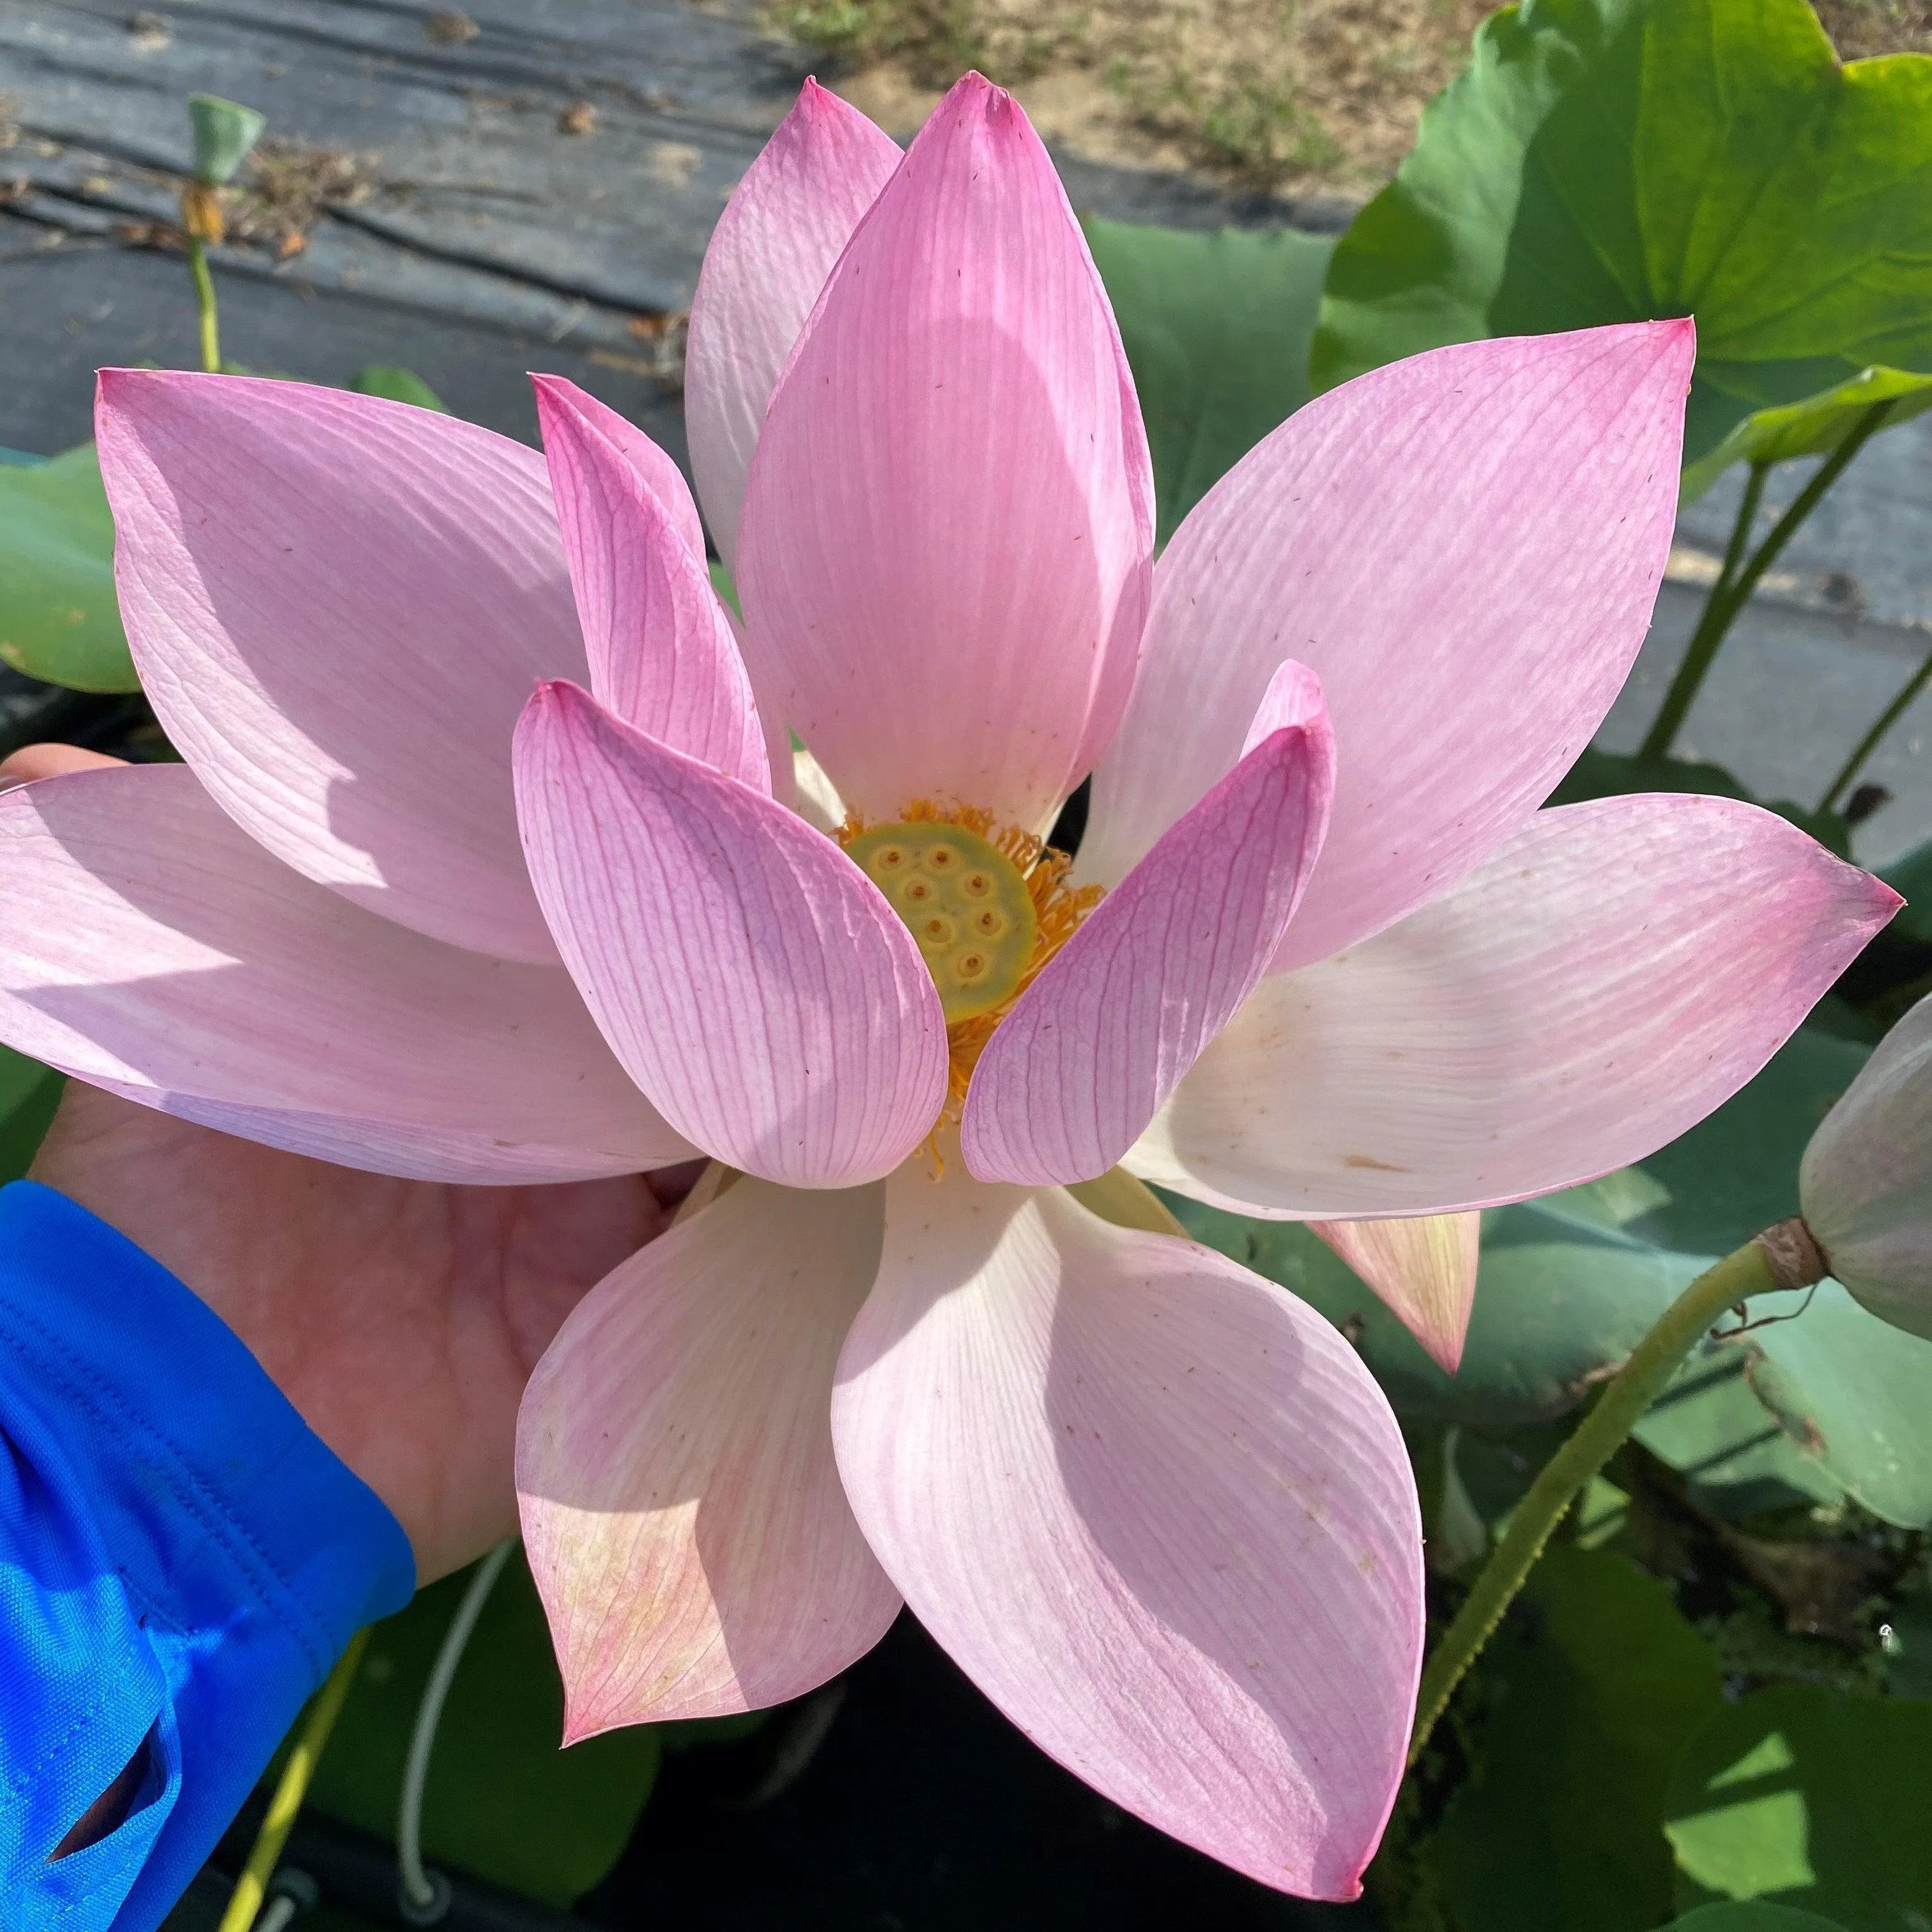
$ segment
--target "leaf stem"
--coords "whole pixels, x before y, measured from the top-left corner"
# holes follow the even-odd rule
[[[1883,738],[1932,679],[1932,655],[1928,655],[1857,744],[1821,799],[1817,809],[1822,813],[1832,811]]]
[[[436,1883],[424,1869],[421,1844],[422,1814],[429,1768],[440,1718],[456,1670],[496,1580],[518,1544],[514,1537],[495,1545],[476,1566],[442,1640],[422,1700],[410,1740],[400,1799],[397,1843],[400,1887],[405,1904],[421,1912],[434,1907],[438,1897]]]
[[[186,242],[188,260],[196,297],[202,367],[206,374],[220,373],[217,297],[206,258],[206,245],[199,238],[190,233]]]
[[[254,1924],[284,1846],[302,1804],[312,1774],[361,1663],[370,1634],[366,1628],[356,1634],[322,1686],[293,1745],[244,1868],[218,1925],[218,1932],[248,1932]]]
[[[1768,464],[1754,464],[1721,570],[1660,710],[1640,749],[1639,757],[1652,758],[1666,756],[1732,623],[1764,575],[1793,536],[1866,442],[1880,428],[1894,405],[1889,399],[1873,404],[1782,514],[1763,542],[1740,568],[1737,563],[1760,502]]]
[[[1692,1348],[1724,1311],[1754,1294],[1804,1284],[1781,1279],[1765,1237],[1759,1235],[1698,1277],[1664,1313],[1604,1390],[1591,1412],[1540,1473],[1513,1514],[1505,1532],[1423,1672],[1408,1762],[1414,1765],[1456,1687],[1487,1641],[1575,1497],[1622,1444]]]

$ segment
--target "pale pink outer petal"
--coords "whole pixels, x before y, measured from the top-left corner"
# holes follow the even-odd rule
[[[432,937],[509,958],[556,963],[519,852],[508,759],[511,734],[535,678],[584,676],[585,662],[542,459],[518,444],[440,412],[300,382],[112,369],[102,372],[96,418],[103,474],[115,518],[121,610],[143,687],[168,735],[218,804],[276,857],[369,910]]]
[[[979,806],[1004,822],[1041,830],[1114,730],[1132,678],[1149,584],[1152,489],[1143,434],[1106,298],[1052,164],[1016,103],[970,74],[940,104],[851,238],[773,398],[745,494],[739,573],[753,673],[855,809],[878,821],[920,797]]]
[[[612,712],[655,738],[761,790],[771,790],[764,735],[728,614],[712,586],[701,550],[694,554],[634,464],[578,404],[591,400],[559,379],[539,379],[536,386],[544,450],[588,655],[592,694]]]
[[[808,78],[795,104],[734,190],[708,243],[690,311],[685,372],[686,421],[694,474],[719,556],[735,573],[740,502],[766,411],[787,361],[825,282],[855,226],[902,160],[899,147],[858,110]]]
[[[948,1047],[938,996],[910,935],[880,894],[832,842],[772,800],[635,731],[573,686],[540,686],[516,734],[516,782],[532,877],[566,964],[619,1060],[680,1132],[724,1163],[793,1187],[844,1187],[882,1178],[932,1130],[946,1090]]]
[[[1334,1250],[1406,1325],[1438,1365],[1452,1376],[1459,1366],[1478,1284],[1480,1214],[1468,1213],[1388,1219],[1311,1222],[1310,1229]]]
[[[1455,884],[1540,804],[1604,718],[1646,634],[1671,538],[1694,327],[1688,320],[1449,346],[1369,373],[1298,410],[1215,486],[1186,520],[1159,564],[1139,678],[1123,727],[1096,774],[1079,877],[1111,884],[1233,763],[1262,691],[1285,656],[1305,662],[1320,677],[1334,723],[1340,760],[1334,820],[1322,866],[1274,970],[1328,957]]]
[[[1181,1084],[1124,1163],[1141,1177],[1245,1214],[1315,1220],[1438,1213],[1501,1204],[1572,1186],[1640,1159],[1688,1129],[1756,1073],[1900,902],[1895,894],[1769,812],[1727,798],[1664,795],[1616,797],[1540,812],[1460,888],[1334,960],[1266,980]]]
[[[1420,1661],[1424,1616],[1418,1505],[1400,1434],[1382,1392],[1337,1331],[1295,1299],[1194,1243],[1109,1226],[1062,1192],[985,1186],[952,1168],[937,1186],[916,1166],[890,1180],[881,1274],[841,1355],[832,1418],[839,1468],[861,1529],[917,1617],[992,1700],[1040,1747],[1120,1805],[1266,1884],[1317,1898],[1354,1897],[1400,1782]]]
[[[1255,989],[1295,911],[1322,848],[1335,779],[1335,747],[1318,687],[1311,678],[1294,686],[1299,710],[1283,702],[1268,712],[1283,721],[1174,826],[1084,922],[994,1031],[973,1074],[962,1126],[964,1158],[979,1179],[1038,1184],[1094,1179],[1118,1163],[1199,1055]]]
[[[702,563],[706,556],[704,527],[689,487],[674,458],[626,417],[565,376],[532,372],[530,380],[537,398],[540,421],[548,421],[548,412],[564,409],[612,444],[644,488],[654,497],[682,545]]]
[[[469,1184],[548,1183],[632,1172],[688,1158],[693,1150],[657,1115],[610,1058],[562,968],[514,964],[440,943],[364,911],[271,859],[216,807],[184,766],[155,765],[56,776],[0,796],[0,1040],[80,1078],[162,1111],[274,1146],[380,1174]]]
[[[754,1709],[804,1694],[856,1660],[885,1634],[901,1604],[855,1524],[835,1466],[827,1408],[840,1346],[875,1276],[881,1242],[882,1189],[802,1193],[744,1178],[703,1210],[640,1250],[599,1283],[571,1315],[531,1377],[518,1418],[517,1471],[525,1546],[547,1611],[566,1685],[566,1743],[619,1726]]]

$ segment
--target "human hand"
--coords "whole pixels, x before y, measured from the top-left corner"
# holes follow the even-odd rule
[[[513,1444],[517,1408],[529,1374],[569,1310],[597,1280],[668,1225],[668,1210],[646,1176],[531,1187],[462,1186],[388,1179],[271,1149],[177,1119],[72,1081],[30,1175],[89,1209],[177,1275],[238,1334],[312,1429],[388,1504],[410,1538],[422,1582],[463,1566],[516,1528]],[[116,761],[70,747],[37,746],[0,764],[0,786]],[[676,1169],[659,1183],[672,1198],[685,1176]]]

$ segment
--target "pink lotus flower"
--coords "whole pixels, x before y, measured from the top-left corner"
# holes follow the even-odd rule
[[[554,1180],[710,1154],[701,1206],[586,1297],[532,1379],[518,1445],[526,1537],[566,1676],[569,1733],[770,1703],[820,1683],[876,1642],[904,1601],[1029,1736],[1118,1802],[1268,1884],[1328,1898],[1354,1894],[1399,1780],[1422,1636],[1419,1523],[1410,1472],[1388,1405],[1353,1353],[1313,1312],[1213,1252],[1133,1226],[1115,1165],[1247,1213],[1319,1220],[1446,1347],[1472,1224],[1430,1220],[1582,1180],[1670,1139],[1755,1072],[1895,902],[1778,819],[1729,800],[1668,797],[1536,811],[1604,712],[1641,640],[1669,544],[1690,324],[1457,346],[1367,376],[1300,412],[1216,487],[1154,566],[1146,448],[1111,314],[1058,182],[1018,109],[976,76],[959,83],[905,157],[859,115],[810,86],[726,209],[693,305],[688,416],[700,493],[748,614],[742,641],[707,584],[697,511],[666,457],[568,383],[539,381],[547,460],[446,418],[296,386],[122,371],[104,378],[100,426],[130,640],[185,767],[76,776],[0,800],[9,904],[0,939],[0,1037],[103,1085],[240,1133],[383,1172],[471,1180]],[[792,728],[838,792],[835,841],[793,809]],[[1094,771],[1092,822],[1072,873],[1039,848],[1063,800]]]

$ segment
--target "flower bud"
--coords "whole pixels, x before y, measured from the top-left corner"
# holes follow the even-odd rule
[[[1932,1340],[1932,998],[1920,1000],[1887,1036],[1814,1135],[1801,1165],[1800,1191],[1804,1218],[1837,1278],[1870,1312],[1912,1334]]]

